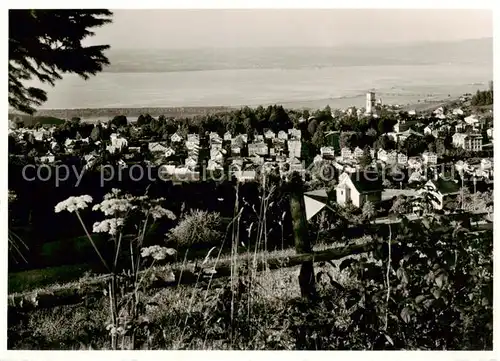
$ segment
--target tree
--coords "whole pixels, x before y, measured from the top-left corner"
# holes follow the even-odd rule
[[[374,218],[374,217],[376,213],[375,208],[373,203],[369,201],[366,201],[363,205],[362,209],[362,213],[363,217],[366,221],[369,221]]]
[[[371,165],[373,160],[369,150],[366,146],[363,151],[363,155],[358,159],[359,164],[362,168],[366,168]]]
[[[392,150],[396,148],[396,143],[390,138],[386,135],[380,135],[374,143],[374,148],[377,149],[383,149],[387,151]]]
[[[408,213],[411,212],[412,208],[410,203],[407,197],[403,195],[398,195],[394,200],[390,210],[389,213],[399,215],[403,215]]]
[[[30,114],[35,112],[35,106],[39,106],[47,100],[47,96],[44,90],[34,87],[26,86],[24,81],[29,81],[34,78],[54,86],[56,80],[62,79],[62,74],[69,73],[76,73],[84,79],[99,72],[110,62],[103,52],[108,49],[109,45],[82,46],[82,41],[86,38],[95,34],[91,29],[110,23],[112,12],[105,10],[86,9],[68,10],[28,10],[9,10],[9,105],[20,111]]]
[[[351,132],[342,132],[340,135],[340,141],[339,139],[340,147],[342,148],[346,147],[348,148],[352,148],[356,146],[359,138],[357,133]]]
[[[127,117],[124,115],[117,115],[119,116],[115,116],[111,121],[111,125],[113,125],[117,127],[118,128],[123,126],[127,126],[128,120],[127,122]]]
[[[316,131],[313,136],[311,140],[312,144],[317,148],[319,149],[321,147],[325,144],[325,137],[322,124],[320,124],[316,129]]]
[[[312,119],[309,123],[307,129],[312,138],[312,136],[315,134],[318,126],[318,121],[316,119]]]

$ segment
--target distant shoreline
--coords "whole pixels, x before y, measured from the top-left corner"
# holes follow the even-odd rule
[[[166,117],[192,117],[198,115],[210,114],[244,108],[244,104],[240,106],[200,106],[178,107],[155,107],[107,108],[90,108],[68,109],[44,109],[38,110],[34,116],[42,116],[55,117],[63,119],[69,119],[78,117],[85,121],[107,120],[117,115],[124,115],[128,117],[135,118],[142,114],[149,114],[154,117],[162,115]],[[427,99],[402,105],[400,109],[407,110],[426,111],[436,107],[455,102],[460,98],[458,97],[451,97],[444,99],[429,100]],[[314,109],[314,107],[297,107],[289,106],[285,103],[278,103],[289,109]],[[16,112],[9,112],[9,114],[21,114]],[[337,108],[332,106],[332,109]],[[255,107],[254,105],[249,107]]]

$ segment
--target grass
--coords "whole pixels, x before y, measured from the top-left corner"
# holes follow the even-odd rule
[[[70,265],[23,271],[8,274],[8,290],[9,294],[22,292],[51,286],[55,284],[64,284],[81,278],[89,269],[88,265],[81,264],[79,265]]]
[[[315,305],[302,301],[297,280],[299,267],[286,268],[270,271],[240,273],[235,279],[223,278],[200,282],[193,286],[181,286],[163,289],[151,289],[142,296],[145,304],[142,320],[146,326],[140,330],[137,339],[141,349],[255,350],[268,349],[281,350],[314,349],[331,350],[368,348],[365,338],[372,337],[355,323],[353,330],[352,309],[348,303],[349,295],[360,287],[358,280],[346,271],[340,271],[338,266],[344,259],[329,263],[315,262],[316,285],[321,297]],[[9,309],[8,320],[8,349],[50,349],[71,350],[110,349],[109,336],[105,328],[109,321],[109,309],[105,297],[95,297],[76,305],[56,307],[25,312]],[[294,249],[275,252],[259,252],[257,257],[294,255]],[[332,247],[332,245],[320,244],[314,250]],[[232,281],[238,282],[233,292],[229,292]],[[319,277],[319,272],[328,274],[333,281],[325,277]],[[238,255],[238,262],[243,257],[255,254]],[[228,255],[220,257],[219,261],[229,259]],[[216,262],[212,257],[209,263]],[[356,242],[365,242],[366,238]],[[359,255],[350,258],[363,257]]]
[[[237,311],[245,325],[256,326],[250,330],[244,330],[243,323],[233,330],[232,339],[228,338],[227,311],[220,305],[224,298],[224,286],[228,282],[223,280],[213,283],[211,288],[182,286],[149,293],[146,297],[151,306],[146,308],[146,317],[150,324],[151,334],[150,339],[145,341],[150,349],[260,349],[268,347],[268,339],[272,333],[279,333],[282,327],[279,317],[273,310],[284,309],[289,301],[300,296],[297,276],[299,267],[261,272],[252,280],[253,286],[250,302],[240,302]],[[108,337],[104,326],[108,319],[108,308],[104,299],[82,304],[35,311],[21,315],[9,315],[9,349],[109,349]],[[343,282],[349,279],[338,276],[338,282]],[[250,317],[245,313],[250,309]]]
[[[149,323],[149,334],[143,336],[143,347],[150,349],[257,349],[274,348],[291,349],[295,347],[291,340],[279,340],[279,346],[268,344],[281,337],[289,338],[290,334],[278,336],[284,332],[282,323],[283,311],[287,309],[291,300],[297,299],[301,294],[297,280],[299,267],[294,267],[250,274],[250,284],[240,299],[236,300],[234,317],[229,317],[227,292],[228,279],[215,279],[209,285],[203,283],[192,286],[186,286],[150,291],[144,296],[147,301],[145,316]],[[57,307],[26,312],[9,311],[9,349],[106,349],[110,347],[105,326],[110,320],[105,298],[87,300],[82,304]],[[343,285],[349,285],[349,277],[327,263],[315,269],[327,268],[337,282]],[[295,254],[293,248],[280,251],[258,253],[259,258],[266,257],[287,256]],[[80,284],[90,278],[86,278],[72,283],[47,285],[44,290]],[[322,250],[333,246],[321,244],[316,246],[314,250]],[[231,259],[231,255],[220,255],[219,262]],[[253,254],[238,254],[238,261]],[[213,255],[207,264],[214,264],[216,260]],[[356,242],[363,242],[367,239],[361,239]],[[173,266],[182,266],[180,262]],[[318,288],[323,287],[320,281]]]
[[[100,275],[88,275],[91,271],[91,267],[87,264],[77,264],[75,265],[69,265],[59,266],[9,273],[8,280],[8,290],[9,294],[37,291],[51,290],[62,287],[72,287],[81,283],[83,277],[87,282]],[[268,252],[259,252],[259,258],[284,257],[294,255],[296,251],[292,248]],[[205,250],[203,254],[198,250],[189,250],[188,255],[189,262],[184,266],[191,266],[195,263],[197,259],[203,259],[206,254]],[[74,249],[89,248],[88,241],[82,237],[73,239],[72,244]],[[58,242],[51,242],[51,244],[46,246],[44,250],[46,256],[55,254]],[[332,244],[321,243],[314,246],[314,251],[320,251],[332,247]],[[222,253],[219,257],[219,262],[228,261],[232,258],[230,253]],[[178,260],[172,266],[177,268],[183,266],[182,261],[184,254],[178,253]],[[208,265],[214,265],[217,257],[217,252],[213,252],[208,259]],[[239,250],[238,257],[238,261],[245,259],[248,255]],[[360,242],[366,240],[364,237],[353,242]],[[163,267],[158,265],[157,270]],[[195,257],[191,258],[190,255]]]

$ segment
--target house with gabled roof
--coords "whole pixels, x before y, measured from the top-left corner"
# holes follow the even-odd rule
[[[208,171],[222,170],[223,168],[219,161],[213,159],[209,159],[208,161],[207,168]]]
[[[276,133],[275,133],[270,129],[266,129],[268,130],[264,130],[264,135],[265,139],[272,139],[276,137]]]
[[[162,152],[162,153],[167,151],[169,147],[159,142],[151,142],[149,143],[148,144],[148,148],[150,152]]]
[[[234,156],[239,156],[241,155],[242,147],[236,144],[235,144],[231,146],[231,155]]]
[[[165,150],[165,157],[167,158],[172,156],[175,155],[175,150],[173,148],[169,147]]]
[[[455,133],[452,138],[453,145],[458,148],[462,148],[468,151],[478,151],[482,150],[482,135],[477,133],[473,134],[474,133]]]
[[[199,144],[200,142],[200,138],[198,134],[194,133],[191,133],[187,135],[187,142],[190,142],[195,144]]]
[[[268,145],[263,142],[256,142],[248,144],[248,155],[250,156],[254,155],[267,156],[268,154]]]
[[[185,159],[185,164],[186,168],[191,169],[189,170],[194,170],[197,165],[197,160],[191,157],[189,157]]]
[[[330,146],[323,146],[325,147],[321,147],[320,150],[321,156],[325,158],[334,158],[334,148]]]
[[[352,154],[355,159],[358,159],[363,156],[364,152],[363,153],[363,149],[361,149],[361,148],[357,146],[354,150]]]
[[[242,146],[248,142],[248,135],[246,134],[240,134],[235,137],[231,139],[231,143],[232,145],[237,142],[241,148]]]
[[[39,161],[43,163],[51,163],[55,162],[55,157],[50,151],[45,154],[45,155],[38,158]]]
[[[183,139],[181,135],[176,132],[176,133],[173,134],[170,138],[171,142],[174,143],[178,143],[182,141]]]
[[[278,139],[286,140],[288,139],[288,135],[286,131],[280,130],[277,135]]]
[[[264,139],[264,135],[256,133],[255,135],[254,133],[254,142],[264,142],[265,138]]]
[[[336,194],[337,204],[344,205],[350,202],[355,206],[361,208],[365,202],[369,201],[377,205],[381,201],[382,191],[382,180],[378,173],[371,171],[358,171],[352,173],[344,172],[339,178],[339,182],[336,188]]]
[[[425,127],[423,131],[424,131],[424,135],[429,135],[433,134],[433,132],[435,129],[435,127],[431,124]]]
[[[211,132],[209,135],[209,139],[211,143],[212,141],[213,140],[218,140],[222,141],[222,139],[218,133],[216,132]]]
[[[402,153],[398,153],[397,156],[397,163],[400,165],[407,165],[408,161],[408,158],[406,154]]]
[[[232,139],[232,135],[230,131],[226,131],[228,132],[224,133],[223,137],[224,141],[231,141]]]
[[[438,157],[436,153],[432,152],[424,151],[426,152],[422,153],[422,156],[424,163],[425,164],[429,166],[433,166],[437,165]]]
[[[341,150],[341,157],[342,161],[349,161],[353,159],[353,153],[351,149],[347,147],[343,147]]]

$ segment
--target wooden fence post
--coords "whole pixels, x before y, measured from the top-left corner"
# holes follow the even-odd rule
[[[294,173],[291,180],[290,205],[291,214],[296,253],[299,254],[312,253],[312,248],[307,228],[307,223],[305,211],[305,205],[303,195],[304,187],[302,178],[298,173]],[[313,260],[309,260],[302,263],[299,276],[299,284],[301,292],[301,296],[310,299],[315,299],[317,295],[315,284],[315,280]]]

